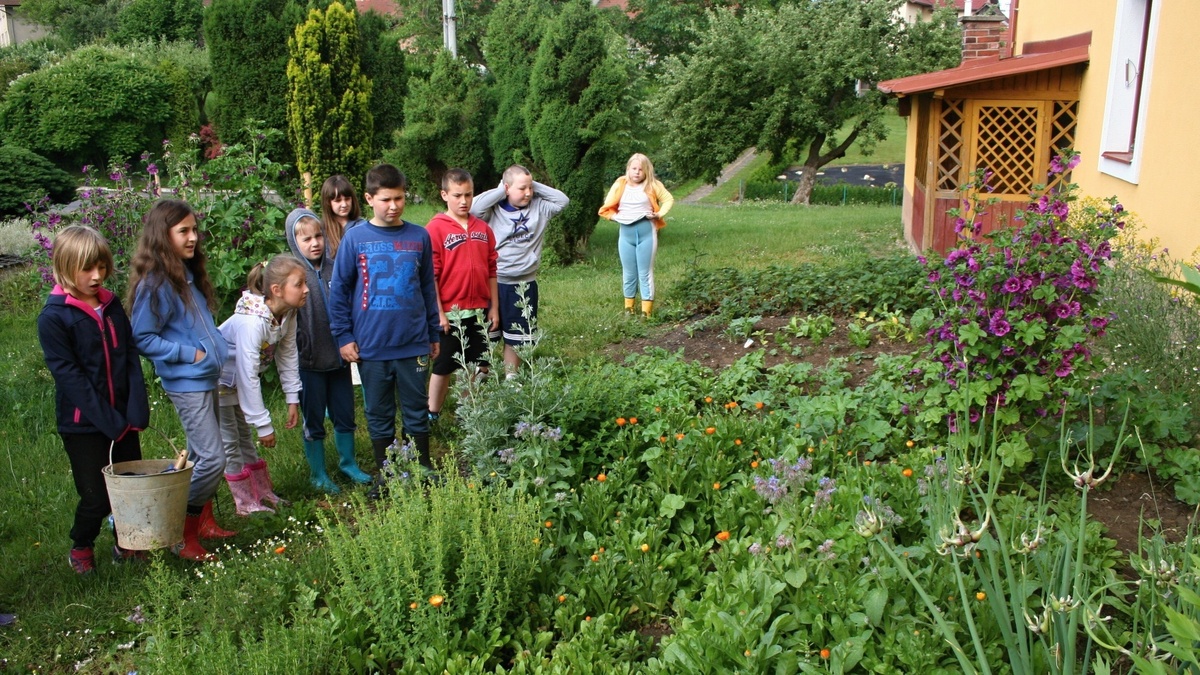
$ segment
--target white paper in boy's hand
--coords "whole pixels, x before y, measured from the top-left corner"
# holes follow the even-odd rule
[[[356,363],[351,363],[350,366],[351,367],[352,383],[355,386],[361,386],[361,381],[358,369]]]
[[[744,349],[749,349],[754,343],[754,339],[752,338],[748,338],[746,342],[744,344]]]

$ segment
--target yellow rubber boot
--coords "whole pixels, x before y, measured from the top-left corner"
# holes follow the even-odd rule
[[[625,298],[624,301],[625,312],[629,314],[633,314],[635,310],[635,302],[634,298]]]
[[[641,305],[642,313],[645,318],[649,318],[652,313],[654,302],[653,300],[642,300]]]

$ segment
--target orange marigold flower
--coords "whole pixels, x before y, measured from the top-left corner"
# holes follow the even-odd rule
[[[660,436],[659,441],[661,442],[659,443],[664,443],[668,440],[666,436]]]
[[[624,426],[627,422],[625,418],[623,417],[618,417],[617,419],[616,417],[616,422],[617,426]]]
[[[714,482],[713,485],[713,489],[718,491],[721,487],[721,483],[719,482]]]
[[[715,536],[716,540],[724,542],[729,540],[730,536],[730,532],[726,531],[719,531]]]
[[[636,425],[638,423],[638,419],[636,417],[632,417],[629,419],[629,423],[632,424]]]
[[[705,403],[712,403],[713,400],[711,396],[706,396],[704,400]]]
[[[819,655],[820,653],[820,658],[826,660],[830,658],[831,654],[830,650],[828,648],[820,649]]]
[[[549,520],[545,521],[544,526],[547,528],[551,528],[553,525],[552,521]]]
[[[908,440],[905,445],[909,448],[913,448],[915,444],[913,440]]]
[[[591,557],[591,561],[594,562],[598,562],[599,560],[599,555],[594,553]]]
[[[981,592],[977,592],[975,597],[978,601],[982,601],[986,600],[986,593],[979,591]]]
[[[715,434],[716,429],[715,428],[710,426],[705,429],[705,433],[708,435],[711,435]]]
[[[286,545],[282,545],[273,550],[277,554],[283,554],[286,550]]]
[[[758,468],[759,464],[760,463],[757,460],[751,461],[750,465],[752,469],[754,469]]]
[[[738,446],[742,445],[742,441],[739,437],[738,439],[735,439],[734,443],[737,447]]]
[[[643,543],[640,547],[640,549],[643,553],[648,552],[650,548],[649,544],[645,543]]]
[[[409,607],[412,611],[413,610],[417,609],[418,605],[418,603],[414,601],[410,603]]]
[[[566,596],[560,594],[557,598],[559,603],[565,602],[566,598]]]
[[[685,436],[685,434],[681,433],[677,433],[675,436],[676,440],[683,440]]]
[[[601,473],[597,475],[596,480],[600,482],[604,482],[608,479],[605,473],[601,472]]]
[[[906,468],[902,471],[902,475],[906,478],[910,478],[913,474],[913,470],[910,468]]]
[[[432,606],[436,607],[440,607],[444,603],[445,599],[442,595],[434,595],[429,598],[429,602]]]
[[[765,405],[763,402],[760,401],[755,403],[755,407],[758,411],[759,410],[763,409]]]

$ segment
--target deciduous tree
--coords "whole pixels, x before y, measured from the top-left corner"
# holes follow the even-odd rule
[[[739,17],[727,10],[716,14],[692,53],[669,59],[662,86],[653,99],[654,118],[664,120],[664,144],[676,170],[685,175],[714,180],[724,165],[751,144],[780,156],[790,149],[802,158],[801,182],[792,203],[807,203],[818,169],[841,156],[856,142],[868,148],[887,134],[881,120],[888,102],[872,85],[881,80],[906,74],[900,68],[917,60],[896,58],[909,34],[903,30],[892,12],[894,3],[887,0],[818,0],[782,5],[776,10],[752,8]]]
[[[547,23],[552,18],[555,7],[547,0],[500,0],[491,14],[487,34],[483,41],[483,51],[492,79],[492,97],[495,109],[489,140],[496,171],[501,172],[513,163],[528,163],[530,159],[528,132],[528,121],[524,114],[525,101],[529,93],[530,78],[538,48]]]

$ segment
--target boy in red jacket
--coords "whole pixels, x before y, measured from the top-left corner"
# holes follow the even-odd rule
[[[480,372],[487,372],[488,332],[499,329],[497,298],[497,257],[493,232],[486,222],[470,214],[474,194],[472,176],[464,169],[452,168],[443,175],[440,195],[447,206],[447,211],[434,217],[426,227],[432,242],[433,266],[438,294],[443,346],[433,365],[428,402],[430,422],[437,420],[449,388],[449,376],[460,367],[460,359],[467,364],[475,364]]]

